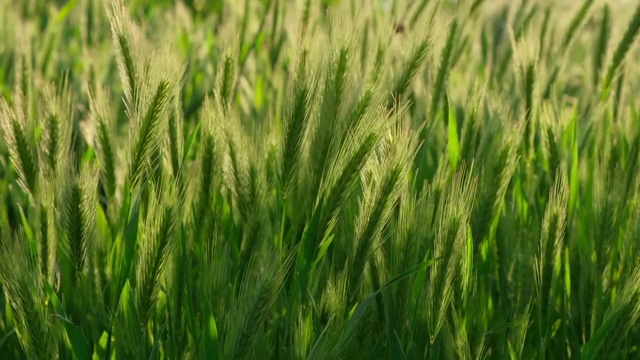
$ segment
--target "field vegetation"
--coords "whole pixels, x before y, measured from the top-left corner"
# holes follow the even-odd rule
[[[640,52],[640,6],[636,1],[332,0],[143,1],[139,0],[0,0],[0,355],[6,359],[640,359]]]

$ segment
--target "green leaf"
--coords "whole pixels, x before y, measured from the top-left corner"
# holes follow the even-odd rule
[[[322,331],[318,337],[315,343],[309,352],[306,358],[308,360],[314,359],[314,357],[319,348],[319,346],[333,320],[333,317],[331,317]]]
[[[450,164],[454,170],[457,170],[459,164],[460,154],[460,146],[458,132],[458,126],[457,121],[454,110],[451,104],[448,92],[445,93],[447,105],[448,133],[448,147]]]
[[[216,321],[214,315],[210,312],[207,325],[205,337],[205,359],[218,360],[218,346],[218,333]]]
[[[160,339],[161,340],[164,333],[167,327],[167,323],[165,322],[159,330],[158,330],[154,340],[154,345],[153,345],[151,353],[148,360],[152,360],[160,357],[158,355],[159,350],[158,350],[161,343]]]
[[[183,158],[181,163],[183,167],[186,164],[192,148],[196,138],[200,131],[201,127],[201,123],[199,122],[198,122],[192,132],[188,139],[186,144],[185,145],[185,150],[183,154]]]
[[[5,301],[4,307],[4,311],[3,315],[6,328],[7,327],[12,327],[15,325],[14,322],[15,320],[13,310],[9,301]]]
[[[578,111],[576,106],[571,123],[570,128],[572,133],[571,138],[571,146],[572,154],[570,176],[570,185],[569,208],[569,213],[571,217],[573,215],[577,205],[579,196],[579,165],[578,142]]]
[[[60,23],[61,23],[68,17],[70,13],[73,9],[78,3],[78,0],[70,0],[70,1],[66,3],[64,7],[59,11],[55,18],[55,22],[59,24]]]
[[[9,331],[1,338],[0,339],[0,349],[2,349],[4,344],[11,336],[16,334],[14,329],[13,329]]]
[[[37,253],[37,241],[33,230],[24,212],[23,206],[18,205],[18,209],[21,221],[23,227],[24,233],[29,243],[31,249],[33,253]]]
[[[419,271],[414,282],[412,287],[411,300],[411,304],[416,304],[426,280],[427,272],[426,274],[426,268]],[[430,256],[430,251],[423,257],[425,262]]]
[[[82,331],[68,319],[64,308],[55,292],[48,282],[44,282],[45,289],[53,306],[55,312],[54,317],[62,321],[67,335],[69,339],[74,357],[74,359],[84,360],[85,359],[91,359],[91,352],[90,352],[87,340]]]
[[[564,251],[564,274],[565,292],[567,300],[571,299],[571,270],[570,251],[566,251],[565,253]]]
[[[390,360],[407,360],[407,357],[402,347],[402,343],[396,331],[394,330],[392,335],[389,340],[391,345]]]
[[[116,290],[116,309],[122,295],[123,297],[123,289],[128,278],[132,267],[136,248],[138,231],[140,198],[138,196],[134,204],[125,229],[124,235],[121,239],[124,243],[122,256],[120,259],[119,267],[120,271],[118,279],[118,287]]]
[[[102,238],[112,240],[112,234],[110,224],[104,211],[102,207],[98,204],[96,207],[96,225],[98,232]]]
[[[519,360],[519,358],[516,353],[513,347],[513,346],[509,340],[507,340],[508,349],[510,357],[510,360]]]
[[[622,316],[624,310],[620,309],[612,314],[597,330],[591,338],[582,348],[581,360],[587,360],[598,359],[598,354],[601,347],[605,338],[614,328],[617,324],[617,320]]]
[[[318,253],[312,265],[312,268],[315,268],[324,256],[332,242],[335,236],[333,233],[332,235],[321,241]]]
[[[474,251],[473,240],[473,236],[471,226],[467,226],[467,230],[466,253],[466,267],[467,271],[463,274],[464,278],[464,287],[465,285],[464,291],[467,292],[469,288],[469,285],[471,281],[473,269],[473,259]]]
[[[94,348],[95,348],[93,355],[93,360],[104,360],[106,355],[107,343],[109,336],[109,334],[105,331],[104,330],[99,339],[95,344]]]

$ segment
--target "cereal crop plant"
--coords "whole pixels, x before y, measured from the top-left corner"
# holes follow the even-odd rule
[[[0,355],[6,359],[640,359],[640,117],[638,112],[640,81],[640,6],[636,1],[496,0],[334,0],[142,1],[138,0],[0,1]]]

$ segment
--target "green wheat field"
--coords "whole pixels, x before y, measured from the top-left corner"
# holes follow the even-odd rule
[[[603,0],[226,0],[0,0],[0,354],[2,359],[290,359],[294,360],[337,359],[640,359],[640,6],[637,1]]]

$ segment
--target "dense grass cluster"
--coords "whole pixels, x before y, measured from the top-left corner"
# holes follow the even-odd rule
[[[638,112],[640,84],[640,6],[635,1],[329,0],[158,1],[122,0],[0,0],[0,267],[0,357],[7,359],[614,359],[640,358],[640,116]]]

